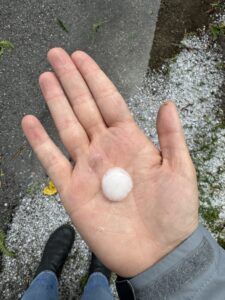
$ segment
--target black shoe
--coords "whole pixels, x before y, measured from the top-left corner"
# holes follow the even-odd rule
[[[49,270],[54,272],[57,275],[58,279],[61,274],[62,269],[66,259],[71,249],[74,242],[75,236],[75,232],[72,226],[66,224],[61,226],[54,231],[50,236],[46,244],[43,252],[41,261],[36,271],[35,276],[35,277],[40,273],[43,271]]]
[[[89,273],[89,277],[92,273],[97,272],[99,272],[106,276],[106,277],[108,280],[108,281],[110,280],[111,272],[107,267],[102,264],[100,260],[96,257],[94,253],[92,253],[91,264],[90,263]]]

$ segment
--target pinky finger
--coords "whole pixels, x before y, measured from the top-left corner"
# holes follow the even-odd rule
[[[72,172],[72,167],[70,163],[57,146],[53,142],[50,138],[42,125],[39,120],[35,117],[31,115],[28,115],[23,118],[21,123],[23,131],[31,146],[36,155],[46,171],[48,175],[53,181],[56,187],[60,194],[62,194],[70,180]]]

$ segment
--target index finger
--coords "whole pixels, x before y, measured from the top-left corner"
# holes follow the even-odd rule
[[[127,105],[121,95],[117,89],[111,81],[100,68],[94,60],[88,55],[84,52],[80,51],[76,51],[70,56],[81,74],[89,88],[94,98],[103,118],[105,122],[108,126],[112,126],[117,123],[131,121],[133,120]]]
[[[72,174],[72,167],[69,161],[50,138],[40,122],[37,118],[31,115],[26,115],[22,120],[22,128],[31,146],[50,178],[52,179],[56,186],[58,191],[62,195],[64,190],[66,190]]]

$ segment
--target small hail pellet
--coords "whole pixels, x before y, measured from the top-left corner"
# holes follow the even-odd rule
[[[102,189],[104,196],[108,199],[112,201],[120,201],[127,197],[127,196],[132,189],[133,188],[133,184],[132,179],[128,172],[123,169],[118,167],[113,167],[115,168],[110,168],[104,175],[102,179]]]

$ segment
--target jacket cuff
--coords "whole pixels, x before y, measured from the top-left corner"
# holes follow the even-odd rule
[[[213,262],[215,254],[219,247],[218,245],[209,232],[200,224],[197,229],[191,234],[191,236],[184,241],[174,250],[161,259],[160,261],[145,271],[132,278],[128,279],[117,278],[116,286],[120,299],[132,300],[159,299],[167,299],[180,292],[181,289],[186,285],[194,281],[206,271]]]

